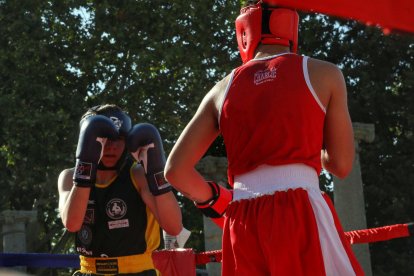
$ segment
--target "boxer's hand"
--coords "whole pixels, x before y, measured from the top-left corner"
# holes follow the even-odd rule
[[[82,121],[76,153],[76,162],[75,171],[73,177],[74,185],[80,187],[93,187],[96,181],[96,174],[97,166],[102,156],[104,145],[107,138],[112,139],[116,139],[118,135],[118,131],[111,119],[101,115],[93,115],[86,118]]]
[[[137,162],[141,163],[144,168],[149,188],[152,194],[156,196],[164,194],[172,190],[172,186],[168,183],[164,177],[164,169],[166,160],[161,138],[159,132],[153,125],[146,123],[142,123],[140,124],[136,124],[129,132],[126,141],[126,145],[131,154]]]
[[[214,223],[216,223],[219,227],[223,228],[224,220],[224,215],[226,211],[228,204],[232,201],[233,197],[232,191],[227,189],[220,185],[214,182],[208,181],[207,182],[210,186],[212,190],[212,197],[208,200],[204,202],[200,203],[195,202],[196,207],[206,216],[212,219]]]

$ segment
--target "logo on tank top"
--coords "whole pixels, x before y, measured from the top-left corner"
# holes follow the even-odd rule
[[[127,206],[125,202],[122,199],[114,198],[107,203],[106,208],[106,213],[110,218],[115,220],[120,219],[125,216],[125,215],[127,211]]]
[[[259,85],[265,82],[270,81],[276,78],[276,73],[277,69],[273,67],[265,70],[257,71],[254,75],[254,83],[255,85]]]
[[[81,229],[77,233],[78,238],[81,243],[86,246],[90,245],[90,244],[92,240],[92,232],[90,227],[86,225],[82,225]],[[85,253],[87,252],[83,252],[81,253]]]

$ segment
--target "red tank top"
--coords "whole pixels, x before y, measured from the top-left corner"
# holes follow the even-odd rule
[[[300,56],[295,54],[283,54],[264,58],[252,60],[234,70],[224,98],[219,117],[220,128],[226,148],[228,161],[228,175],[230,184],[233,185],[233,176],[248,172],[261,165],[278,165],[298,163],[302,163],[313,167],[319,176],[321,169],[321,162],[320,157],[323,140],[323,130],[325,114],[325,109],[319,100],[310,83],[307,70],[307,57]]]

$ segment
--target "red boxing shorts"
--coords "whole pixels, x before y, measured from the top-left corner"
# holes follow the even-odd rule
[[[343,276],[364,274],[351,249],[350,245],[346,239],[333,205],[328,196],[322,193],[319,188],[318,177],[313,168],[298,164],[273,167],[269,166],[262,166],[253,171],[243,175],[235,177],[234,194],[234,200],[227,209],[223,237],[222,276],[241,275],[276,275],[280,276],[337,275]]]

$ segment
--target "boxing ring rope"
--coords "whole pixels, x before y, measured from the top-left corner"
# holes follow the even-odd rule
[[[195,275],[196,265],[204,265],[213,262],[221,262],[222,258],[222,251],[218,250],[196,253],[191,249],[179,249],[160,250],[153,253],[153,260],[156,267],[162,274],[171,276],[178,275],[182,276],[186,275]],[[0,253],[0,267],[14,267],[18,266],[36,268],[79,268],[79,255],[75,254],[60,254],[38,253]],[[371,243],[385,241],[393,239],[414,236],[414,223],[409,223],[392,225],[374,228],[350,231],[345,232],[347,240],[352,244]]]
[[[393,225],[374,228],[365,229],[361,230],[357,230],[345,232],[346,237],[351,244],[370,243],[384,241],[393,239],[398,238],[413,236],[414,234],[414,222],[403,224],[397,224]]]
[[[414,223],[410,223],[390,225],[381,227],[358,230],[349,231],[345,232],[345,235],[350,244],[354,244],[371,243],[385,241],[393,239],[414,236]],[[210,262],[221,262],[221,250],[217,250],[215,251],[210,251],[196,254],[196,261],[197,265],[206,264]]]

